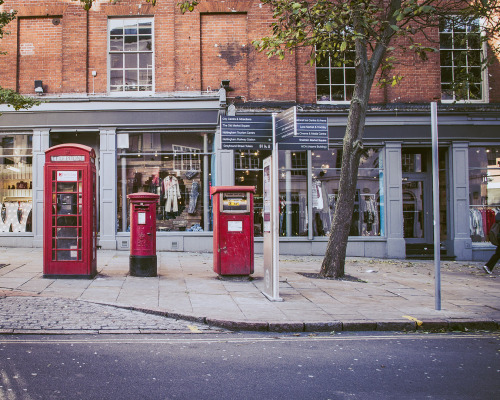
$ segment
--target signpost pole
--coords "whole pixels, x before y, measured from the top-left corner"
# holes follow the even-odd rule
[[[277,143],[275,139],[275,131],[274,124],[276,115],[272,115],[273,128],[271,156],[267,157],[264,161],[263,166],[263,194],[264,242],[264,285],[263,292],[270,301],[283,301],[279,296],[279,235],[278,237],[279,223],[278,194],[279,189],[278,180],[278,152]]]
[[[273,122],[272,161],[271,165],[272,169],[272,191],[271,189],[272,197],[272,239],[273,261],[273,301],[281,301],[279,294],[279,216],[279,194],[278,161],[278,149],[275,134],[275,116],[273,113]]]
[[[433,212],[434,234],[434,253],[435,275],[435,310],[441,310],[441,285],[440,262],[440,231],[439,208],[439,172],[438,133],[437,110],[437,102],[431,102],[431,122],[432,144],[432,159],[433,181]]]

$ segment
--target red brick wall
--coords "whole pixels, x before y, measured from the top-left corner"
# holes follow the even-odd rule
[[[107,93],[107,22],[109,17],[154,17],[155,51],[155,92],[168,93],[179,91],[199,91],[219,88],[221,79],[230,79],[233,90],[228,96],[243,96],[246,101],[272,100],[314,103],[316,95],[315,80],[315,69],[308,64],[309,50],[303,49],[286,56],[285,60],[271,59],[253,49],[252,41],[269,34],[272,18],[269,7],[256,0],[203,1],[195,12],[182,15],[177,6],[178,0],[159,0],[157,6],[153,7],[143,0],[121,0],[114,4],[106,0],[98,0],[88,14],[77,2],[66,0],[6,0],[3,10],[17,9],[19,18],[8,26],[12,34],[0,41],[0,49],[9,53],[0,57],[0,86],[16,89],[23,93],[34,93],[34,79],[43,79],[47,94],[74,93],[96,93],[103,94]],[[403,82],[394,87],[373,87],[371,103],[412,102],[429,102],[440,98],[440,82],[439,53],[431,54],[428,61],[423,61],[409,52],[397,54],[402,61],[395,72],[404,76]],[[500,65],[496,61],[489,70],[490,101],[500,101]],[[58,26],[51,22],[57,18],[61,21]],[[96,71],[96,78],[92,77],[92,71]]]
[[[230,80],[230,86],[234,87],[234,91],[230,92],[227,96],[243,96],[248,99],[248,52],[249,46],[247,32],[247,14],[240,14],[233,13],[229,14],[206,14],[201,16],[201,89],[205,91],[208,87],[216,91],[220,86],[222,79]]]
[[[30,94],[34,93],[34,80],[42,80],[45,93],[62,93],[62,47],[63,31],[60,18],[19,18],[19,72],[18,89],[20,93],[26,94]]]

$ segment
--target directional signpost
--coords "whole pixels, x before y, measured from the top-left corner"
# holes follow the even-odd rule
[[[327,118],[311,117],[296,117],[296,107],[292,107],[276,117],[276,139],[280,150],[328,150],[328,133]]]
[[[221,147],[224,149],[251,150],[272,150],[272,116],[227,116],[221,118]]]
[[[278,150],[328,150],[328,133],[327,118],[309,117],[297,117],[297,107],[292,107],[274,116],[231,116],[221,117],[220,131],[221,135],[221,145],[223,149],[249,150],[253,151],[262,150],[271,150],[273,154],[264,161],[264,194],[264,211],[264,288],[263,292],[271,301],[283,301],[279,296],[279,271],[278,200],[279,196],[278,173]]]

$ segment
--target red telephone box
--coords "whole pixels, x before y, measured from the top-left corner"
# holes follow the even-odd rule
[[[45,151],[44,184],[44,223],[43,276],[53,278],[93,278],[97,271],[97,242],[96,182],[95,151],[90,147],[78,144],[64,144],[53,147]]]
[[[156,207],[159,198],[158,194],[143,192],[126,195],[130,202],[130,250],[129,271],[131,276],[146,277],[157,277],[156,235]]]
[[[255,186],[219,186],[211,188],[210,192],[213,197],[213,247],[214,271],[220,275],[251,275],[254,271],[253,198]]]

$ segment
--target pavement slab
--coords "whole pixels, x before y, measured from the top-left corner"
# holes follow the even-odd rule
[[[43,279],[42,249],[0,248],[0,314],[5,307],[19,316],[19,320],[9,316],[10,325],[0,325],[0,331],[89,329],[97,332],[123,330],[144,332],[152,329],[169,331],[170,327],[133,323],[101,325],[97,323],[78,325],[78,319],[65,320],[64,324],[42,325],[41,320],[21,316],[29,312],[21,304],[29,300],[37,311],[47,301],[53,302],[55,307],[62,302],[76,302],[81,307],[65,309],[82,316],[82,304],[119,307],[129,312],[135,310],[157,314],[162,318],[169,315],[236,329],[267,330],[325,330],[358,330],[418,329],[415,320],[425,322],[422,326],[439,329],[461,326],[498,326],[500,319],[500,266],[490,276],[481,271],[482,262],[442,262],[441,310],[435,310],[434,275],[434,261],[377,259],[352,257],[346,259],[346,273],[359,280],[326,280],[303,275],[318,272],[323,257],[309,256],[280,256],[280,302],[269,301],[261,291],[264,284],[263,256],[255,254],[255,273],[249,278],[218,277],[213,271],[212,253],[158,252],[158,276],[149,278],[130,277],[129,272],[129,252],[105,250],[98,250],[98,274],[93,280],[71,279]],[[11,305],[17,301],[21,306],[17,308]]]

